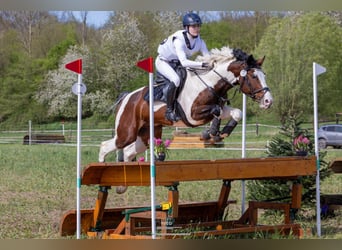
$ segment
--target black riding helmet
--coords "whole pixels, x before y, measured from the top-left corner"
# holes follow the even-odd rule
[[[193,13],[186,13],[188,14],[184,15],[183,20],[183,26],[184,28],[191,25],[201,25],[202,23],[201,19],[197,14]]]

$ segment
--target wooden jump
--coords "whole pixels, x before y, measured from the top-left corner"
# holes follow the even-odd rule
[[[223,141],[218,142],[214,142],[209,140],[205,140],[201,139],[201,134],[199,133],[188,133],[184,131],[174,131],[173,134],[172,143],[170,144],[170,148],[176,149],[191,148],[216,148],[225,146]]]
[[[170,232],[169,225],[171,220],[172,227],[185,228],[195,228],[198,223],[207,228],[213,228],[208,231],[192,230],[191,234],[195,236],[207,235],[211,234],[216,235],[261,231],[268,232],[276,231],[286,234],[291,232],[299,237],[301,234],[300,225],[291,223],[289,214],[291,208],[300,209],[302,184],[298,181],[294,182],[291,193],[292,198],[290,203],[262,202],[250,201],[248,209],[238,220],[230,221],[222,221],[225,208],[233,201],[228,200],[232,180],[278,179],[297,179],[298,177],[316,174],[316,157],[310,157],[284,157],[262,158],[231,159],[217,160],[191,160],[156,162],[156,185],[168,186],[168,203],[171,204],[169,209],[157,209],[157,219],[161,229],[161,238],[177,237]],[[98,197],[95,203],[95,209],[81,210],[82,231],[90,237],[115,238],[140,238],[149,237],[141,233],[151,230],[151,211],[145,208],[133,207],[105,209],[108,191],[111,186],[150,186],[150,164],[146,162],[119,162],[117,163],[92,163],[85,167],[82,176],[82,185],[99,185]],[[190,181],[206,181],[208,180],[222,180],[222,187],[217,201],[179,204],[179,195],[177,187],[179,182]],[[258,225],[257,216],[258,209],[274,209],[283,211],[284,215],[283,224],[270,226]],[[76,230],[76,210],[71,210],[64,215],[61,221],[60,231],[61,235],[67,235],[74,234]],[[216,230],[219,224],[221,230]]]
[[[35,144],[50,143],[65,143],[65,138],[63,135],[49,134],[32,134],[31,139],[31,144]],[[23,143],[24,145],[28,145],[30,142],[30,140],[29,135],[25,135],[23,139]]]

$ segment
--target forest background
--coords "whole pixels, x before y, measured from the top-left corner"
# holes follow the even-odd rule
[[[76,18],[71,11],[57,13],[45,11],[0,11],[0,129],[6,129],[14,125],[27,124],[28,120],[41,124],[65,120],[75,121],[77,114],[77,96],[72,93],[71,87],[78,80],[75,74],[65,69],[65,64],[79,58],[83,59],[83,83],[88,87],[82,103],[83,118],[91,120],[95,123],[112,121],[112,108],[116,98],[121,92],[130,91],[148,84],[148,75],[135,65],[138,61],[151,56],[156,57],[158,44],[175,31],[182,28],[182,17],[186,12],[174,11],[159,11],[153,12],[131,11],[112,12],[107,22],[102,27],[95,27],[89,24],[87,11],[80,12],[81,19]],[[201,36],[207,43],[208,49],[219,48],[225,46],[242,49],[256,58],[266,56],[263,68],[267,75],[267,81],[275,100],[272,109],[261,115],[270,122],[283,122],[288,116],[302,114],[304,118],[311,121],[313,117],[312,63],[315,62],[325,67],[328,71],[319,77],[318,95],[319,117],[325,120],[333,120],[336,112],[342,112],[342,12],[335,11],[325,12],[311,11],[307,12],[231,11],[198,11],[203,21]],[[248,102],[248,119],[256,119],[261,111],[252,102]],[[234,107],[242,107],[241,98],[234,98],[231,102]]]

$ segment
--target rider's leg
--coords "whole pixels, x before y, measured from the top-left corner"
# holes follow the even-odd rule
[[[169,63],[157,57],[155,63],[157,71],[164,76],[170,81],[167,92],[166,99],[167,106],[167,110],[165,115],[168,120],[173,121],[177,121],[181,118],[174,113],[176,94],[177,89],[180,83],[180,79],[178,75],[174,70],[169,64]]]
[[[165,115],[166,118],[171,121],[176,121],[180,120],[180,117],[174,112],[175,110],[175,102],[177,89],[176,85],[172,82],[170,82],[168,87],[166,100],[167,104],[167,109]]]

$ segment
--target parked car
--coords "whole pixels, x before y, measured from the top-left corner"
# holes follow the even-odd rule
[[[331,146],[334,148],[341,148],[342,146],[342,124],[333,124],[331,125],[325,125],[321,126],[318,130],[318,144],[320,149],[323,149],[329,146]]]

